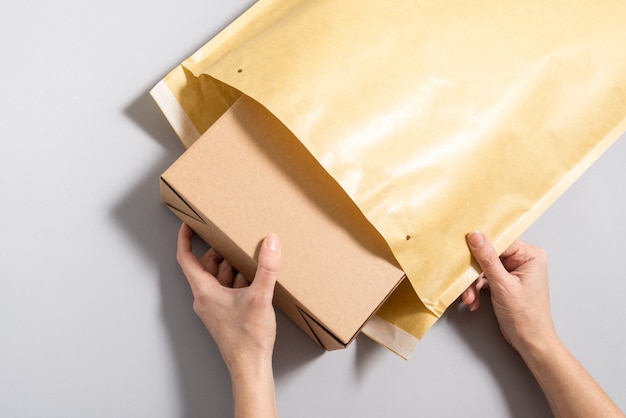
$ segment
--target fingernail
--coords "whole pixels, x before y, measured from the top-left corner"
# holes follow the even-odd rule
[[[272,251],[278,251],[280,246],[280,243],[277,235],[273,234],[269,234],[265,240],[265,244],[268,249]]]
[[[469,234],[468,238],[468,242],[471,247],[476,248],[480,248],[483,246],[484,242],[484,236],[482,232],[478,231],[474,231]]]

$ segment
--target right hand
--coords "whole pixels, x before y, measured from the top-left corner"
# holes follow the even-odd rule
[[[486,285],[490,290],[493,308],[503,336],[518,351],[527,349],[536,342],[547,341],[556,336],[550,310],[547,264],[547,255],[543,249],[528,244],[520,240],[516,241],[499,256],[492,245],[482,232],[474,231],[467,238],[470,250],[483,272],[480,278],[462,294],[462,299],[473,311],[479,307],[480,288]]]

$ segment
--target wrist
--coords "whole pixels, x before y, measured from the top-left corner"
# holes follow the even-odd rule
[[[256,360],[248,359],[234,363],[229,366],[231,377],[233,395],[235,402],[235,417],[247,417],[251,416],[260,417],[277,417],[278,413],[277,409],[273,374],[271,356],[261,356]]]
[[[242,357],[230,362],[227,362],[227,366],[229,370],[233,384],[241,382],[242,383],[250,381],[255,382],[255,381],[264,380],[268,378],[273,378],[272,360],[271,356],[261,355],[255,355]]]
[[[536,362],[540,362],[546,359],[562,346],[562,342],[554,330],[551,329],[541,334],[535,334],[527,337],[519,341],[514,347],[525,361],[529,365]]]

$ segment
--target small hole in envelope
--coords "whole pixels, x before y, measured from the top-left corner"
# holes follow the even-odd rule
[[[406,235],[406,241],[409,241],[411,239],[411,235]]]
[[[238,73],[242,73],[243,71],[242,67],[241,69],[240,67],[237,71]]]

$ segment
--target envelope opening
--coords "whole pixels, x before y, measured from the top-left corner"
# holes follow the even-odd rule
[[[245,96],[232,106],[162,175],[161,192],[163,201],[178,216],[190,225],[202,239],[219,252],[250,281],[254,276],[259,244],[268,233],[277,233],[281,240],[283,257],[274,299],[274,304],[326,351],[347,347],[368,319],[404,277],[388,246],[349,198],[286,127],[257,102]]]

